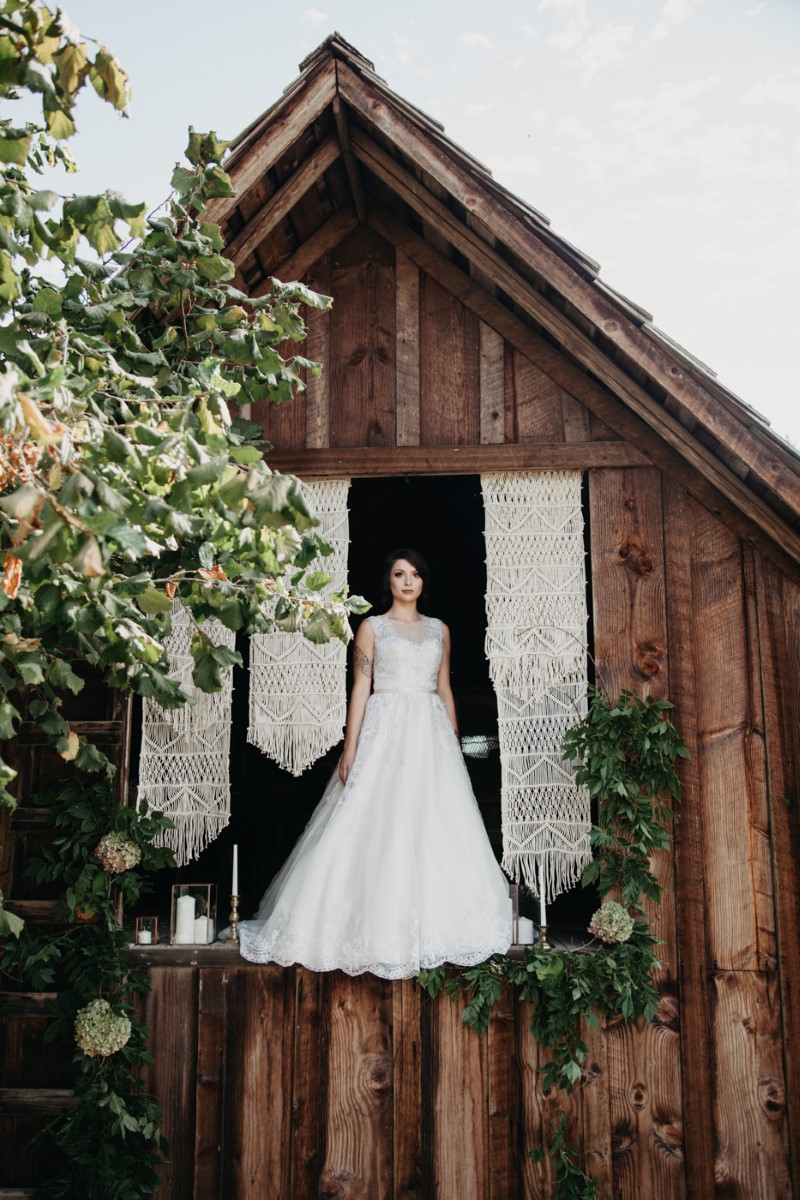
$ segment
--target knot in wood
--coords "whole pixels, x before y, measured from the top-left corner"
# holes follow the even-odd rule
[[[758,1081],[758,1090],[760,1101],[769,1117],[773,1119],[782,1117],[785,1112],[786,1106],[785,1091],[780,1081],[774,1078],[763,1078]]]
[[[646,1084],[641,1081],[637,1081],[632,1087],[630,1091],[630,1101],[631,1105],[635,1110],[640,1111],[644,1110],[647,1106],[648,1100],[648,1089]]]
[[[617,321],[609,319],[603,322],[602,328],[605,333],[610,334],[617,332],[620,327]]]
[[[641,575],[647,575],[651,574],[654,568],[653,561],[649,555],[645,554],[641,554],[638,559],[638,570]]]

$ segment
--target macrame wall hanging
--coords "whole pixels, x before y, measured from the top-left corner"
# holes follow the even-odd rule
[[[346,716],[346,646],[338,640],[319,645],[310,642],[299,633],[255,635],[250,642],[250,711],[248,741],[296,777],[341,739]],[[313,564],[333,577],[331,582],[320,594],[341,590],[346,583],[349,536],[348,495],[350,480],[328,480],[303,484],[311,505],[320,521],[317,531],[333,548],[333,554]]]
[[[591,856],[589,843],[590,805],[587,791],[576,786],[571,766],[562,760],[561,744],[565,731],[586,712],[586,593],[580,472],[534,472],[482,475],[487,565],[487,622],[486,651],[498,703],[502,783],[503,866],[512,879],[526,883],[545,903],[576,882]]]
[[[229,751],[230,747],[232,679],[229,671],[220,692],[209,694],[198,690],[192,682],[193,661],[190,650],[194,624],[185,607],[177,601],[173,605],[172,632],[166,644],[171,666],[171,675],[196,702],[179,710],[165,710],[148,698],[144,701],[138,796],[147,799],[149,806],[171,818],[176,828],[165,832],[161,842],[173,849],[179,867],[198,856],[230,821]],[[217,621],[210,621],[203,628],[214,643],[234,648],[235,634]]]

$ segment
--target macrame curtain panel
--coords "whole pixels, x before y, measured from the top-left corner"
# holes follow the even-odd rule
[[[319,645],[309,642],[300,632],[289,634],[277,633],[253,636],[250,645],[250,710],[248,741],[296,777],[341,739],[346,717],[346,646],[338,640]],[[320,520],[318,532],[333,548],[333,554],[313,564],[332,576],[332,582],[319,594],[324,595],[341,589],[346,584],[349,537],[348,495],[350,480],[330,480],[303,484],[311,505]]]
[[[502,786],[503,867],[514,880],[523,882],[546,902],[576,882],[590,857],[590,804],[587,790],[576,787],[572,767],[563,761],[561,749],[564,732],[586,712],[586,593],[580,472],[539,472],[482,475],[487,565],[487,620],[486,651],[498,704]]]
[[[192,682],[193,661],[190,649],[194,626],[186,608],[176,601],[173,607],[172,632],[166,643],[171,665],[170,674],[196,702],[178,710],[165,710],[149,698],[144,701],[138,796],[147,799],[149,806],[171,818],[176,828],[165,832],[161,842],[173,850],[179,867],[197,857],[230,822],[229,750],[230,746],[232,681],[230,670],[219,692],[209,694],[198,690]],[[234,648],[235,634],[216,620],[205,623],[204,630],[214,643]]]

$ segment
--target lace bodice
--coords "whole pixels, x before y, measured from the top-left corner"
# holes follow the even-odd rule
[[[384,616],[370,617],[375,637],[373,680],[374,692],[435,692],[442,653],[441,621],[424,616],[418,621],[407,623]]]

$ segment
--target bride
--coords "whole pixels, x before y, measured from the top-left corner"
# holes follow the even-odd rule
[[[450,636],[446,625],[417,611],[429,579],[428,565],[414,550],[398,549],[387,558],[385,576],[387,612],[362,621],[355,640],[353,688],[349,705],[344,748],[339,765],[291,855],[266,892],[254,920],[239,923],[242,956],[254,962],[299,963],[316,971],[340,969],[352,975],[368,971],[385,978],[406,978],[444,962],[472,965],[508,948],[511,936],[507,883],[493,855],[460,750],[450,678]]]

